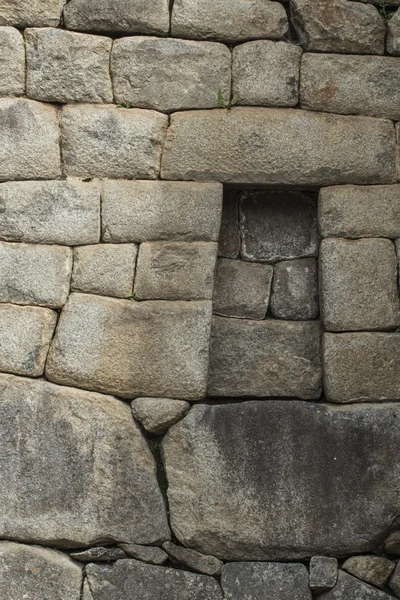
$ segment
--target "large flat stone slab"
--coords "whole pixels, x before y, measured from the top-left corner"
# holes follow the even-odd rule
[[[21,2],[13,0],[3,0],[0,9],[0,25],[8,25],[15,26],[19,28],[23,28],[32,26],[39,27],[57,27],[60,23],[63,7],[65,4],[66,0],[25,0]]]
[[[221,581],[226,600],[240,600],[244,597],[248,600],[288,600],[312,600],[307,567],[300,564],[256,563],[247,563],[230,563],[223,567]]]
[[[15,27],[0,27],[0,51],[1,55],[0,66],[0,96],[19,96],[24,94],[25,90],[25,48],[24,39],[21,33]]]

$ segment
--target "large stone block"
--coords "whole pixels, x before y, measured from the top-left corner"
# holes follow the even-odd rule
[[[239,320],[214,316],[211,340],[208,394],[214,396],[296,397],[306,399],[316,399],[320,397],[322,387],[320,357],[320,327],[318,322],[288,322],[269,319],[262,321]]]
[[[25,93],[25,50],[24,39],[21,33],[16,29],[12,27],[0,27],[0,96],[19,96]]]
[[[358,598],[368,600],[393,600],[393,596],[379,590],[369,585],[368,585],[340,570],[337,583],[333,589],[320,595],[319,600],[338,600],[354,598]]]
[[[259,563],[231,563],[223,566],[221,582],[224,593],[227,600],[242,600],[244,597],[249,600],[288,600],[312,600],[311,591],[308,584],[308,572],[306,566],[299,564]]]
[[[22,2],[14,0],[2,0],[0,8],[0,25],[6,25],[15,26],[19,28],[23,28],[32,26],[39,27],[56,27],[59,25],[65,0],[25,0]]]
[[[225,45],[209,42],[201,42],[151,37],[129,37],[114,41],[111,64],[114,92],[116,102],[125,103],[142,108],[148,108],[167,112],[193,108],[212,108],[218,106],[218,95],[220,90],[226,103],[229,101],[231,86],[231,52]]]
[[[390,55],[400,56],[400,8],[396,13],[390,20],[387,26],[387,38],[386,42],[387,46],[387,50]]]
[[[168,117],[154,111],[119,108],[113,105],[71,105],[63,108],[61,125],[62,137],[62,146],[65,174],[78,177],[141,178],[155,179],[159,175],[161,153],[167,127]]]
[[[319,186],[350,183],[395,183],[395,142],[392,122],[368,117],[340,116],[289,109],[248,108],[238,107],[228,110],[188,111],[172,115],[163,155],[162,178],[167,179],[184,179],[216,180],[226,183]]]
[[[316,259],[312,258],[306,258],[277,263],[274,268],[274,277],[272,286],[271,303],[271,311],[274,316],[278,318],[292,320],[308,320],[317,318],[319,313],[317,263]]]
[[[301,559],[319,554],[342,556],[378,550],[400,510],[400,465],[393,455],[400,442],[400,404],[364,404],[343,407],[284,400],[269,400],[217,405],[195,405],[185,418],[169,430],[162,444],[169,487],[168,494],[172,528],[183,545],[225,560],[284,560]],[[350,594],[342,597],[348,599],[358,597]]]
[[[211,302],[170,302],[156,301],[143,303],[99,297],[83,294],[72,294],[62,315],[49,355],[46,372],[48,378],[56,382],[115,394],[124,398],[144,396],[197,400],[205,396],[208,362],[208,348],[211,314]]]
[[[1,503],[0,536],[4,538],[70,548],[94,545],[100,542],[132,542],[150,544],[169,539],[169,531],[163,499],[157,483],[155,462],[147,445],[132,417],[129,406],[111,397],[54,385],[42,380],[33,380],[0,374]]]
[[[112,40],[105,37],[88,35],[70,32],[64,30],[47,28],[43,29],[35,28],[24,31],[27,53],[27,95],[31,98],[42,101],[62,103],[75,102],[113,102],[113,95],[109,68]]]

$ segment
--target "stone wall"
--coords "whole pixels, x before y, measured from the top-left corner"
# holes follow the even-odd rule
[[[400,0],[171,0],[0,0],[0,600],[320,600],[389,600],[400,595],[400,307],[399,303],[400,179],[397,168],[400,139]]]

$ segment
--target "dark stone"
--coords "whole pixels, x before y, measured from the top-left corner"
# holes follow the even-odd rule
[[[94,547],[87,550],[80,552],[71,553],[71,558],[80,562],[88,563],[93,562],[110,562],[127,557],[125,553],[121,548]]]
[[[309,574],[310,587],[314,594],[319,594],[323,592],[332,589],[336,583],[338,574],[338,563],[337,558],[321,556],[316,556],[311,558],[309,566]]]
[[[224,192],[222,219],[219,242],[219,255],[228,258],[237,258],[239,254],[240,250],[239,221],[239,213],[238,198],[239,194],[236,190],[230,191],[229,190]]]
[[[337,583],[333,589],[320,595],[318,600],[393,600],[393,597],[367,584],[366,584],[342,571],[339,571]]]
[[[319,312],[318,297],[318,288],[317,261],[313,258],[306,258],[277,263],[274,268],[274,275],[272,287],[271,304],[271,311],[274,316],[278,318],[292,320],[309,320],[317,318]]]

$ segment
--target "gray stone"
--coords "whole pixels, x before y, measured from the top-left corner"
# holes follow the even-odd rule
[[[43,374],[46,358],[57,320],[57,314],[49,309],[34,307],[23,307],[10,304],[0,304],[0,371],[35,377]]]
[[[320,186],[350,183],[356,184],[395,183],[395,142],[392,122],[362,116],[338,116],[291,109],[250,108],[238,107],[228,110],[186,111],[172,115],[163,155],[162,174],[163,179],[206,180],[215,180],[228,183],[275,185]],[[304,144],[307,139],[307,152]]]
[[[383,54],[386,29],[385,24],[376,8],[371,5],[366,5],[346,0],[291,0],[291,15],[292,21],[302,47],[308,51],[365,54]]]
[[[24,39],[21,33],[16,29],[12,27],[0,27],[0,96],[19,96],[25,93],[25,50]]]
[[[0,536],[4,538],[74,549],[106,542],[130,542],[153,544],[169,539],[169,531],[163,499],[157,483],[154,459],[138,427],[133,420],[128,406],[115,398],[54,385],[46,381],[0,375],[1,407],[1,497]]]
[[[342,406],[285,400],[270,400],[194,406],[185,418],[169,430],[162,444],[169,487],[168,494],[172,530],[183,545],[224,560],[293,560],[321,554],[342,556],[378,550],[384,536],[391,527],[400,507],[400,463],[393,459],[393,452],[400,442],[400,403]],[[357,597],[349,593],[345,600]]]
[[[129,399],[137,397],[167,397],[189,400],[199,400],[205,396],[208,364],[208,349],[211,314],[211,302],[169,302],[155,301],[142,303],[74,293],[70,297],[64,310],[49,354],[46,371],[47,377],[52,381],[114,394]]]
[[[387,50],[390,55],[400,56],[400,8],[390,20],[387,26],[387,36],[386,40]]]
[[[102,203],[103,240],[107,242],[137,242],[166,240],[181,241],[217,241],[220,227],[222,204],[222,184],[216,183],[145,181],[105,181],[103,186]]]
[[[288,600],[311,600],[312,596],[308,583],[308,572],[306,567],[300,564],[254,563],[232,563],[224,566],[222,572],[222,587],[227,600],[262,600]]]
[[[101,245],[82,246],[74,249],[74,264],[71,285],[72,290],[114,297],[129,298],[132,294],[137,252],[137,246],[133,244],[99,244]]]
[[[66,247],[29,244],[21,244],[0,242],[0,302],[9,302],[22,305],[29,304],[44,306],[52,308],[61,308],[65,303],[68,297],[72,266],[72,250]]]
[[[396,333],[360,333],[324,334],[324,347],[325,393],[329,401],[343,403],[347,402],[384,401],[400,400],[400,335]]]
[[[55,107],[43,104],[28,99],[4,98],[0,100],[0,181],[6,180],[43,179],[53,179],[60,176],[60,160],[58,114]]]
[[[57,27],[60,23],[63,7],[67,0],[24,0],[23,2],[12,0],[2,0],[0,8],[0,25],[15,26],[19,28],[23,28],[32,26],[39,27]]]
[[[298,397],[304,399],[319,399],[321,392],[320,337],[320,327],[318,322],[288,322],[269,319],[262,321],[253,321],[214,317],[211,340],[208,394],[212,396]]]
[[[87,574],[94,600],[150,600],[154,600],[157,596],[163,600],[215,600],[223,600],[221,589],[214,578],[165,567],[149,565],[133,560],[116,561],[113,565],[88,565]]]
[[[209,242],[145,242],[140,245],[138,257],[134,289],[136,300],[211,300],[213,295],[214,275],[217,253],[217,244]]]
[[[77,561],[85,563],[96,562],[112,562],[121,559],[126,558],[125,552],[119,547],[115,548],[115,547],[108,548],[106,547],[95,547],[79,552],[75,552],[70,554],[71,558]]]
[[[257,263],[251,263],[243,261],[220,258],[217,264],[217,270],[213,300],[213,313],[224,316],[249,319],[264,319],[268,308],[273,272],[273,266]]]
[[[61,125],[62,137],[62,146],[65,175],[81,177],[141,178],[156,179],[159,173],[161,153],[167,126],[168,117],[154,111],[120,108],[113,105],[70,105],[63,108]]]
[[[400,563],[398,563],[395,570],[393,575],[390,580],[389,585],[392,591],[399,597],[400,597]]]
[[[184,417],[190,408],[190,404],[184,401],[165,398],[137,398],[131,403],[131,407],[134,418],[140,422],[145,429],[151,433],[158,434],[162,434],[172,425]]]
[[[337,558],[321,556],[316,556],[311,558],[309,566],[309,584],[311,589],[314,594],[318,594],[331,589],[336,585],[338,574],[338,563]]]
[[[219,256],[230,258],[236,258],[239,256],[240,248],[239,220],[239,192],[235,190],[224,190],[222,215],[218,251]]]
[[[274,276],[272,285],[271,304],[271,311],[274,316],[278,318],[290,320],[305,320],[316,319],[319,313],[318,292],[317,261],[313,258],[306,258],[277,263],[274,268]]]
[[[120,546],[128,556],[136,559],[141,561],[156,565],[161,565],[165,563],[168,558],[168,554],[161,549],[157,547],[142,546],[135,544],[120,544]]]
[[[321,313],[325,327],[330,331],[380,330],[393,328],[400,323],[399,301],[397,281],[397,262],[394,244],[388,239],[368,239],[348,240],[340,238],[330,238],[322,241],[320,249],[320,259]]]
[[[129,37],[114,41],[111,64],[115,101],[119,103],[125,103],[142,108],[148,108],[167,112],[193,108],[212,108],[218,106],[218,94],[220,89],[225,102],[229,103],[231,87],[231,52],[225,45],[209,42],[200,42],[175,39],[165,39],[153,37]]]
[[[82,592],[82,600],[93,600],[93,597],[87,579],[85,579],[84,582]]]
[[[208,556],[200,553],[194,550],[178,546],[170,542],[164,542],[163,547],[168,554],[172,563],[178,564],[198,572],[208,575],[215,576],[220,574],[223,563],[218,559],[212,556]]]
[[[47,181],[7,182],[0,185],[0,239],[7,241],[62,244],[67,245],[88,244],[100,242],[100,192],[96,187],[88,183],[82,183],[78,181],[69,180],[67,181]]]
[[[381,556],[367,555],[362,556],[354,556],[346,560],[342,565],[342,569],[350,574],[378,588],[384,588],[395,568],[395,564],[391,561]]]
[[[27,61],[27,95],[31,98],[42,101],[62,103],[75,102],[113,102],[113,94],[109,68],[112,40],[104,37],[81,34],[58,29],[44,28],[26,29],[24,34],[26,43]]]
[[[388,554],[392,554],[398,556],[400,556],[400,531],[396,531],[392,533],[391,533],[387,539],[385,543],[385,550]]]
[[[393,600],[392,596],[364,583],[353,577],[339,570],[338,581],[335,587],[330,591],[326,592],[319,596],[319,600],[348,600],[352,599],[369,600]]]
[[[264,40],[256,40],[237,46],[233,50],[232,76],[233,84],[233,96],[239,104],[247,105],[292,107],[298,103],[299,91],[300,64],[302,52],[301,47],[283,42],[276,42]]]

